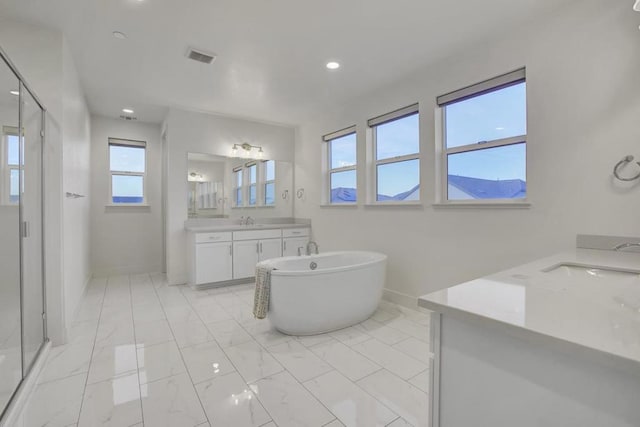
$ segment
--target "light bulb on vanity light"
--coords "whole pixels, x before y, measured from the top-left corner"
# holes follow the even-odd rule
[[[236,144],[235,143],[232,147],[231,152],[231,156],[233,157],[237,157],[238,149]]]
[[[264,157],[264,152],[261,146],[258,151],[257,156],[260,160],[261,159]]]

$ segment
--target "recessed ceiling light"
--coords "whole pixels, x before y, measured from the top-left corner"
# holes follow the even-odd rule
[[[133,114],[134,112],[134,110],[128,108],[124,108],[123,110],[122,108],[122,112],[128,114]]]
[[[331,61],[326,64],[326,67],[331,70],[334,70],[339,68],[340,66],[341,65],[337,62]]]
[[[15,96],[19,96],[19,94],[20,94],[18,90],[12,90],[11,89],[10,94]]]
[[[125,33],[118,31],[113,31],[113,36],[118,39],[126,39],[127,37]]]

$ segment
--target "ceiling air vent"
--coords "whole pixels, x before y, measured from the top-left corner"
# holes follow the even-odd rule
[[[217,55],[204,52],[200,50],[197,50],[193,48],[189,48],[187,53],[187,57],[192,60],[207,64],[212,64],[215,59]]]
[[[136,121],[137,119],[137,117],[133,116],[120,115],[120,118],[127,121]]]

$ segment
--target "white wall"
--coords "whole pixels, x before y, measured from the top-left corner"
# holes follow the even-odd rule
[[[162,244],[161,153],[162,155],[160,125],[125,121],[92,115],[91,139],[91,263],[94,275],[102,275],[154,272],[162,271]],[[147,143],[146,199],[148,207],[132,207],[128,206],[110,207],[109,190],[108,137],[143,141]],[[186,184],[186,168],[182,178]]]
[[[88,213],[85,201],[72,206],[63,203],[63,182],[88,181],[87,167],[88,149],[88,109],[63,35],[59,32],[3,19],[0,23],[0,45],[7,54],[47,109],[46,120],[46,136],[44,152],[45,182],[45,271],[46,275],[48,334],[55,345],[64,342],[66,335],[66,320],[73,311],[82,294],[83,286],[90,272],[87,256],[80,256],[72,262],[64,262],[64,256],[74,256],[90,252],[86,234],[81,238],[74,238],[80,233],[87,233]],[[74,224],[73,229],[65,230],[64,224]]]
[[[184,222],[188,217],[188,210],[186,200],[188,192],[187,173],[187,152],[229,156],[233,144],[246,142],[264,147],[265,158],[286,161],[292,161],[294,157],[294,146],[295,134],[292,128],[214,115],[171,109],[165,123],[167,135],[167,187],[165,195],[167,208],[165,229],[166,237],[166,266],[169,283],[174,284],[187,283],[187,266],[185,257],[186,234],[184,230]]]
[[[90,177],[90,115],[67,42],[63,41],[63,47],[63,160],[63,191],[84,195],[84,198],[63,198],[63,276],[65,287],[65,316],[67,325],[71,322],[91,275],[90,254]]]
[[[295,186],[306,188],[307,198],[295,204],[295,216],[312,218],[315,237],[323,249],[367,249],[389,254],[387,295],[407,304],[415,304],[414,297],[555,252],[574,247],[576,233],[640,235],[640,185],[623,185],[612,180],[612,166],[626,154],[640,156],[640,97],[637,90],[640,73],[640,36],[637,18],[628,2],[612,2],[608,0],[585,0],[559,11],[543,20],[507,33],[500,39],[479,44],[461,52],[456,52],[447,60],[416,72],[344,106],[334,106],[304,122],[297,131]],[[436,182],[435,161],[435,100],[437,96],[523,66],[527,67],[528,105],[528,192],[532,205],[530,209],[456,209],[434,208]],[[424,206],[418,208],[364,207],[366,119],[416,102],[420,103],[422,165],[421,186]],[[358,177],[360,202],[358,207],[321,208],[321,135],[352,125],[358,126]]]

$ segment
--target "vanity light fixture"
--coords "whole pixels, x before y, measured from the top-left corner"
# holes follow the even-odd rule
[[[195,181],[203,181],[204,179],[203,175],[195,172],[192,172],[188,175],[190,176],[190,180]]]
[[[123,107],[122,112],[128,114],[133,114],[134,112],[134,110],[129,108],[124,108]]]
[[[241,157],[245,157],[250,158],[254,148],[258,150],[256,157],[261,159],[264,155],[263,147],[249,144],[245,142],[241,144],[233,144],[231,151],[232,156],[237,158],[238,154],[238,149],[242,149]]]
[[[331,70],[335,70],[339,68],[340,66],[341,65],[337,62],[333,61],[326,63],[326,67]]]

